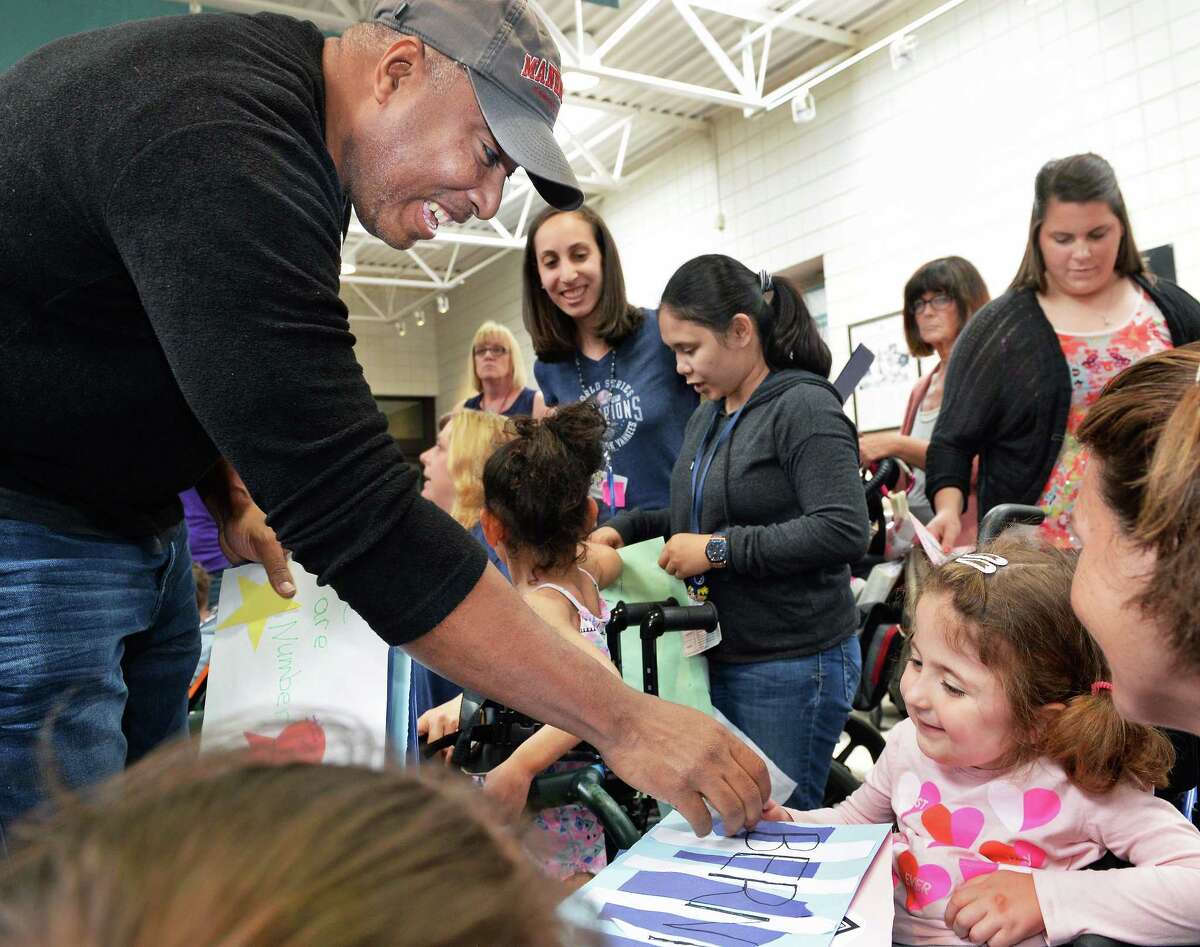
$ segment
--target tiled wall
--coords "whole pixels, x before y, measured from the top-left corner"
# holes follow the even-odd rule
[[[357,339],[355,351],[373,393],[377,395],[410,395],[429,396],[438,394],[438,374],[436,337],[432,325],[428,323],[423,329],[416,328],[410,319],[406,338],[399,338],[391,326],[354,319],[350,325]]]
[[[620,247],[631,299],[652,305],[676,265],[700,252],[728,252],[752,266],[779,270],[823,256],[835,366],[847,355],[845,326],[898,309],[902,283],[917,265],[936,256],[959,253],[977,264],[995,294],[1006,288],[1023,252],[1035,172],[1049,158],[1094,149],[1114,163],[1129,205],[1137,241],[1144,248],[1173,242],[1180,283],[1200,293],[1200,2],[1190,0],[971,0],[920,30],[915,64],[895,73],[882,52],[816,88],[817,120],[794,126],[787,107],[745,121],[739,113],[720,113],[712,136],[691,136],[600,206]],[[452,294],[453,310],[437,324],[438,394],[446,405],[457,395],[470,332],[486,317],[520,326],[519,254],[513,253]]]

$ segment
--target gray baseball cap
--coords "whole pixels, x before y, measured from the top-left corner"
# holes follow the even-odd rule
[[[563,99],[559,57],[553,41],[524,0],[378,0],[373,19],[405,34],[414,35],[441,53],[467,67],[480,109],[499,145],[516,163],[525,168],[540,195],[552,206],[569,211],[581,205],[584,197],[566,156],[554,137],[553,128]]]

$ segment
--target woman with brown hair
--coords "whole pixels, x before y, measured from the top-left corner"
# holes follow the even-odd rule
[[[1200,339],[1200,303],[1172,283],[1147,273],[1136,245],[1123,198],[1111,165],[1098,155],[1083,154],[1049,162],[1038,172],[1026,253],[1009,291],[976,314],[959,338],[947,373],[945,399],[927,454],[927,488],[936,512],[929,529],[947,549],[957,543],[974,459],[979,458],[978,487],[980,517],[995,505],[1008,502],[1038,504],[1048,512],[1043,529],[1049,539],[1062,547],[1072,544],[1070,515],[1083,473],[1078,428],[1106,382],[1124,368],[1151,354]]]
[[[976,268],[963,257],[952,256],[933,260],[919,267],[904,286],[903,323],[909,351],[917,359],[937,354],[939,360],[933,370],[919,379],[912,389],[901,427],[897,433],[881,432],[862,435],[859,440],[861,462],[866,466],[888,457],[898,457],[914,470],[914,479],[907,492],[910,510],[924,523],[934,516],[932,504],[925,491],[926,451],[942,405],[944,376],[952,348],[968,319],[991,299],[986,284]],[[975,533],[974,497],[973,492],[960,542],[973,542]]]
[[[469,788],[411,772],[259,761],[242,754],[196,756],[190,747],[156,754],[88,796],[62,799],[48,820],[28,823],[9,860],[0,861],[0,945],[71,945],[75,947],[185,947],[223,945],[352,947],[505,944],[556,947],[594,940],[557,919],[554,905],[563,892],[539,876],[512,838],[484,810]]]
[[[661,340],[656,312],[628,304],[618,251],[602,218],[587,206],[566,213],[548,207],[530,225],[523,265],[523,318],[538,358],[533,369],[547,407],[588,399],[598,404],[608,424],[600,498],[604,503],[601,519],[622,508],[664,509],[669,503],[671,470],[680,447],[686,423],[699,399],[676,372],[674,357]]]
[[[1075,518],[1081,549],[1072,591],[1073,608],[1100,646],[1112,668],[1113,698],[1119,710],[1130,719],[1200,734],[1200,528],[1200,344],[1193,344],[1149,357],[1121,373],[1104,390],[1081,427],[1078,437],[1090,454]]]

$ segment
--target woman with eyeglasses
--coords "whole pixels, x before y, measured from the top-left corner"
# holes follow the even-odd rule
[[[548,406],[591,400],[599,407],[609,425],[604,438],[604,465],[593,495],[599,502],[601,522],[620,509],[663,509],[669,504],[671,471],[679,451],[687,422],[700,399],[676,372],[674,355],[662,342],[657,313],[628,303],[619,255],[608,227],[596,212],[585,205],[571,212],[545,208],[529,226],[523,268],[523,316],[537,356],[533,371]]]
[[[513,333],[506,327],[493,321],[486,321],[478,328],[473,339],[467,375],[467,386],[477,394],[464,401],[463,408],[508,416],[531,416],[540,417],[545,414],[545,403],[541,393],[525,386],[526,377],[524,363]]]
[[[980,518],[996,505],[1010,502],[1042,506],[1048,515],[1041,531],[1058,546],[1076,546],[1070,519],[1087,462],[1076,432],[1108,380],[1147,356],[1200,339],[1200,304],[1177,285],[1149,274],[1136,247],[1126,207],[1112,167],[1097,154],[1082,154],[1048,162],[1038,173],[1025,257],[1007,293],[982,308],[958,338],[947,372],[943,402],[927,453],[926,488],[936,512],[928,527],[946,550],[959,544],[974,459],[978,457],[978,509]]]
[[[954,344],[969,318],[991,299],[985,282],[975,267],[963,257],[951,256],[930,261],[917,269],[904,287],[903,321],[907,345],[915,359],[937,354],[938,362],[932,371],[922,376],[913,387],[899,433],[882,432],[860,435],[859,442],[861,464],[865,467],[887,457],[897,457],[913,468],[914,478],[907,492],[910,510],[924,524],[933,517],[932,504],[925,491],[926,454],[931,436],[942,406],[945,371]],[[963,519],[963,534],[959,542],[973,542],[975,527],[973,501]]]

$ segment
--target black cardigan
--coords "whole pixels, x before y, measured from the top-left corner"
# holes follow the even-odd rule
[[[979,455],[978,508],[981,517],[994,506],[1007,502],[1036,504],[1053,469],[1064,439],[1072,392],[1070,372],[1055,332],[1032,289],[1011,290],[987,305],[971,319],[956,342],[948,365],[943,401],[927,453],[926,493],[932,500],[941,488],[956,487],[968,496],[974,456]],[[1200,303],[1169,280],[1134,277],[1163,313],[1175,347],[1200,339]]]

